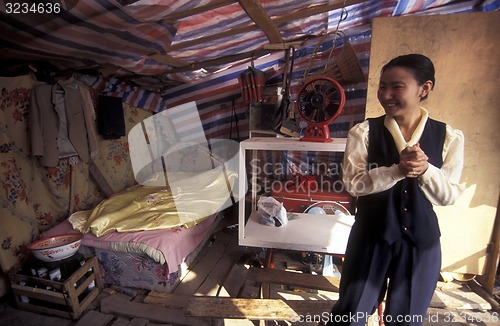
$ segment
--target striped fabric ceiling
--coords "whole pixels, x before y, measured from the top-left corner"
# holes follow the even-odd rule
[[[93,68],[105,76],[126,77],[138,84],[162,90],[171,86],[191,81],[234,64],[255,54],[263,54],[291,42],[301,42],[336,28],[344,5],[346,16],[339,27],[344,28],[367,23],[372,17],[411,14],[452,4],[457,1],[445,0],[384,0],[380,1],[328,0],[145,0],[72,0],[26,1],[3,1],[0,5],[0,44],[2,48],[0,59],[41,61],[49,61],[59,69]],[[58,9],[56,13],[41,12],[40,7],[13,7],[12,3],[43,3]],[[482,1],[482,10],[494,6],[498,7],[498,1]]]
[[[268,85],[282,85],[283,49],[291,45],[296,47],[292,91],[297,88],[297,82],[311,65],[310,57],[322,36],[339,29],[353,46],[363,71],[367,73],[371,35],[371,22],[373,18],[405,15],[440,14],[499,10],[500,0],[398,0],[198,0],[63,0],[31,1],[0,1],[0,74],[12,74],[13,67],[25,67],[28,62],[33,67],[42,67],[42,63],[50,64],[48,68],[57,71],[77,71],[81,80],[102,94],[122,97],[124,102],[135,107],[157,112],[192,101],[196,102],[207,138],[225,137],[240,138],[248,137],[248,106],[242,100],[237,77],[252,61],[256,67],[268,73]],[[348,99],[344,112],[331,126],[333,136],[343,137],[352,123],[363,119],[366,83],[345,86]],[[14,12],[13,2],[53,4],[61,10],[57,13],[43,13],[36,9],[23,13]],[[338,45],[330,37],[318,49],[316,66],[328,57],[332,48]]]

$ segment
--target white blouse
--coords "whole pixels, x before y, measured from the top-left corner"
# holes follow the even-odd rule
[[[354,197],[381,192],[391,188],[399,181],[405,178],[396,163],[389,167],[381,166],[368,170],[368,142],[369,124],[367,119],[351,128],[348,135],[343,165],[343,181],[347,191]],[[420,188],[433,205],[452,205],[464,190],[464,186],[459,184],[464,163],[464,134],[459,130],[453,129],[447,124],[442,156],[444,161],[441,169],[429,163],[427,171],[418,177],[418,183]],[[422,115],[421,120],[409,142],[405,141],[397,124],[393,117],[386,116],[384,123],[385,127],[389,130],[400,153],[406,146],[412,146],[419,142],[429,115],[425,109],[421,107]]]

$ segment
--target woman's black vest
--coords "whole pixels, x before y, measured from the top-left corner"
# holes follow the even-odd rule
[[[404,235],[408,236],[417,247],[424,247],[433,243],[439,239],[440,233],[437,217],[430,202],[420,189],[416,178],[405,178],[390,189],[379,193],[358,197],[356,205],[356,223],[363,229],[366,236],[382,237],[389,245]],[[388,129],[384,125],[384,116],[376,118],[369,119],[368,169],[380,166],[391,166],[399,163],[399,154],[392,136]],[[429,158],[429,163],[439,168],[443,165],[442,154],[446,130],[446,124],[428,118],[421,138],[419,142],[422,149]]]

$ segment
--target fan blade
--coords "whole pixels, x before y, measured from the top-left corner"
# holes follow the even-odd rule
[[[318,110],[316,115],[316,119],[315,120],[319,122],[320,121],[324,121],[328,120],[329,116],[328,112],[324,110]]]
[[[338,93],[339,90],[338,89],[336,85],[331,83],[328,83],[326,84],[328,87],[326,91],[328,93]]]
[[[334,116],[338,115],[339,111],[343,105],[344,92],[337,83],[327,78],[318,78],[304,85],[298,95],[298,110],[303,119],[309,122],[316,123],[320,123],[331,120]]]
[[[316,92],[316,87],[315,83],[311,83],[307,85],[306,85],[305,89],[308,93],[312,93]]]

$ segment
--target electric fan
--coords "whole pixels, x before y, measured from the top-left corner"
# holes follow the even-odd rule
[[[319,77],[308,81],[301,87],[297,97],[297,109],[300,116],[307,124],[304,134],[300,139],[304,141],[321,142],[331,142],[330,134],[328,125],[341,113],[345,103],[345,94],[343,88],[333,79],[326,77]]]

